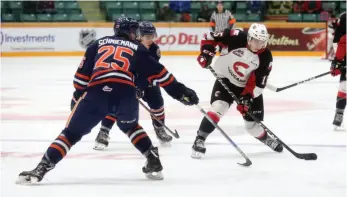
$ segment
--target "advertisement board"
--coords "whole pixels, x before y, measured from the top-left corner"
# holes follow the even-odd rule
[[[74,27],[70,24],[66,26],[52,23],[40,26],[40,24],[26,25],[13,23],[12,25],[4,24],[0,32],[0,41],[2,56],[6,56],[10,54],[18,55],[23,54],[54,54],[62,54],[81,55],[90,43],[101,37],[112,35],[113,33],[112,25],[108,23],[104,25],[92,25],[88,23],[80,23]],[[274,52],[304,52],[312,51],[324,53],[326,49],[326,28],[324,22],[318,25],[310,23],[295,25],[284,25],[281,23],[272,23],[268,25],[269,38],[268,47]],[[198,53],[200,46],[200,41],[205,33],[209,32],[209,27],[200,23],[196,25],[184,23],[180,25],[171,23],[156,24],[158,36],[156,43],[160,46],[161,50],[164,54],[171,54],[181,55],[194,54]],[[250,24],[248,23],[238,23],[238,27],[246,31]]]

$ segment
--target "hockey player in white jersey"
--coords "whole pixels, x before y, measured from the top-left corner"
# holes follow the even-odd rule
[[[277,140],[272,137],[258,124],[249,116],[245,113],[250,112],[260,120],[263,120],[264,115],[264,111],[262,91],[266,85],[266,82],[272,67],[272,55],[270,50],[266,48],[269,37],[266,26],[262,24],[253,23],[250,27],[247,34],[241,30],[231,29],[226,29],[220,32],[210,32],[206,34],[201,42],[201,52],[197,59],[199,64],[205,69],[210,65],[215,54],[215,47],[218,45],[223,47],[222,53],[214,63],[213,68],[219,76],[229,88],[240,100],[237,110],[242,114],[244,121],[246,130],[253,136],[277,152],[283,152],[283,146]],[[220,119],[228,110],[234,100],[221,84],[216,79],[211,96],[211,107],[207,115],[217,124]],[[193,151],[192,158],[200,158],[206,152],[205,141],[210,133],[216,128],[204,117],[197,132],[197,136],[192,147]]]

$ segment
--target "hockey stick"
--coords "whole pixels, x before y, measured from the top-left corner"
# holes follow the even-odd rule
[[[212,123],[214,127],[218,129],[225,138],[233,145],[242,156],[242,157],[246,159],[246,162],[244,163],[237,163],[240,165],[247,167],[251,165],[252,165],[252,163],[251,161],[243,151],[238,147],[224,131],[211,119],[202,107],[197,104],[196,105],[198,109],[199,109],[201,113],[203,113],[206,118]]]
[[[267,84],[266,87],[271,90],[275,92],[279,92],[292,87],[305,83],[310,81],[324,76],[330,74],[330,70],[329,72],[326,72],[316,76],[309,78],[308,79],[297,82],[290,85],[279,88],[277,88],[274,86],[270,84]]]
[[[314,153],[298,153],[293,150],[288,146],[281,140],[268,128],[256,117],[251,113],[249,112],[247,112],[247,116],[248,115],[256,122],[263,127],[266,131],[272,135],[291,153],[296,157],[300,159],[311,160],[315,160],[317,159],[317,155]],[[221,84],[227,91],[230,94],[237,104],[241,103],[240,102],[240,101],[236,96],[227,86],[217,74],[212,67],[209,66],[208,68]]]
[[[174,132],[163,123],[160,119],[156,117],[144,103],[140,100],[138,100],[140,104],[146,111],[150,113],[151,116],[157,121],[168,131],[177,139],[180,137],[176,129],[175,132]]]

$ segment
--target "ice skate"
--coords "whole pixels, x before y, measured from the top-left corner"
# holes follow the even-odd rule
[[[192,153],[191,157],[195,159],[201,159],[201,158],[205,153],[206,152],[205,143],[204,139],[198,136],[197,136],[192,147]]]
[[[30,171],[24,171],[20,173],[18,178],[16,182],[16,184],[34,184],[40,182],[48,171],[52,170],[54,168],[54,164],[49,163],[47,160],[42,160],[34,170]]]
[[[334,130],[337,131],[346,131],[346,128],[344,127],[343,120],[343,113],[335,113],[334,122],[333,120]]]
[[[172,136],[168,135],[165,131],[163,127],[158,127],[154,126],[155,131],[157,138],[159,141],[161,145],[162,146],[166,147],[170,147],[171,146]]]
[[[258,139],[262,142],[268,146],[273,150],[277,152],[282,152],[283,150],[283,145],[276,139],[267,134],[266,138],[262,140]]]
[[[95,140],[95,144],[93,149],[96,150],[104,150],[109,144],[109,140],[110,140],[108,132],[101,130],[100,130],[98,134],[96,139]]]
[[[163,180],[164,178],[162,172],[163,168],[160,161],[159,157],[158,148],[156,147],[152,147],[149,151],[149,155],[147,156],[147,160],[145,165],[142,169],[142,170],[145,174],[145,175],[148,179],[157,180]]]

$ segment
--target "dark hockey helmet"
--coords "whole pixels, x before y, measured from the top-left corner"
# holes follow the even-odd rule
[[[137,20],[134,19],[129,17],[121,17],[117,19],[116,20],[114,24],[114,30],[115,36],[123,37],[127,38],[131,40],[135,40],[137,36],[139,25],[137,21]]]
[[[154,39],[157,37],[157,34],[155,26],[150,22],[148,21],[143,21],[139,22],[139,34],[140,38],[146,35],[152,35]]]

